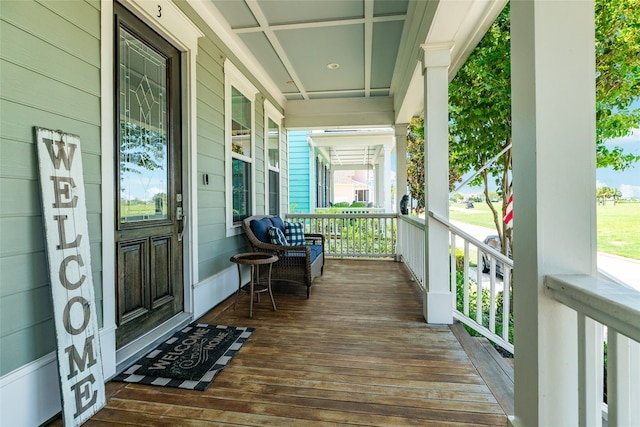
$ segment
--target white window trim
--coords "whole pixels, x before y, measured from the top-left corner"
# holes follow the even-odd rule
[[[278,203],[281,208],[282,206],[282,180],[281,167],[283,159],[281,145],[282,147],[282,122],[284,115],[278,111],[272,103],[265,99],[264,104],[264,166],[265,198],[265,214],[268,214],[270,209],[269,184],[269,171],[274,171],[279,173],[279,183],[278,181],[279,197]],[[278,167],[273,167],[269,165],[269,157],[268,153],[269,145],[269,118],[278,125],[278,144],[279,150]],[[280,213],[281,209],[278,210]]]
[[[237,158],[251,164],[251,214],[254,215],[256,211],[256,205],[255,142],[255,98],[258,90],[229,59],[225,59],[224,65],[225,85],[225,103],[224,107],[225,111],[225,189],[226,233],[227,237],[241,234],[242,230],[239,223],[234,224],[233,219],[233,199],[232,176],[232,159]],[[242,93],[251,103],[251,156],[245,156],[232,152],[232,87]]]

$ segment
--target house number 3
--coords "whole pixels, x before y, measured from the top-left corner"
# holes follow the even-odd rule
[[[157,8],[158,8],[157,11],[158,12],[157,15],[158,18],[162,17],[162,9],[161,5],[158,5]]]

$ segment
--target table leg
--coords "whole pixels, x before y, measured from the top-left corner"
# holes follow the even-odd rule
[[[271,277],[272,265],[274,264],[269,264],[268,281],[268,290],[271,300],[274,312],[275,311],[278,311],[277,310],[272,292],[271,283]]]
[[[251,270],[250,290],[250,304],[249,317],[252,318],[253,303],[254,295],[254,271],[255,265],[251,265]]]
[[[255,284],[258,285],[260,284],[260,266],[261,265],[257,264],[255,266],[256,271],[255,278]],[[257,301],[259,304],[260,302],[260,291],[258,291],[256,295]]]
[[[240,264],[237,264],[238,272],[238,277],[239,283],[238,290],[236,294],[236,296],[234,304],[234,310],[236,309],[239,299],[240,295],[242,291],[242,280]]]

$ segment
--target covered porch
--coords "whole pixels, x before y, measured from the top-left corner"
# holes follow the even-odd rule
[[[452,331],[455,326],[425,324],[422,311],[422,294],[403,263],[388,261],[328,259],[324,274],[313,283],[310,299],[306,299],[303,287],[274,286],[277,311],[272,311],[268,298],[254,305],[254,318],[248,318],[248,297],[243,297],[235,311],[232,297],[200,318],[204,323],[256,327],[255,332],[226,369],[221,372],[206,392],[111,382],[107,384],[108,405],[91,418],[86,425],[276,425],[280,426],[363,425],[393,426],[426,425],[458,426],[471,425],[507,426],[507,415],[513,409],[513,383],[495,393],[504,398],[502,407],[474,364]],[[51,425],[62,425],[58,419]]]

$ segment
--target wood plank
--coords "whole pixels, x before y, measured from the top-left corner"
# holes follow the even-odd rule
[[[501,355],[497,352],[493,346],[487,339],[479,340],[479,344],[483,346],[488,354],[493,358],[495,362],[497,367],[503,371],[504,375],[506,375],[513,384],[514,380],[514,371],[513,358],[506,358]]]
[[[254,318],[248,319],[248,298],[242,298],[236,310],[232,308],[233,298],[229,299],[198,320],[207,323],[256,327],[255,332],[228,366],[205,392],[131,384],[108,387],[109,400],[106,408],[94,416],[86,425],[102,425],[106,423],[162,426],[167,425],[317,426],[354,425],[399,426],[505,426],[508,418],[449,326],[424,324],[420,293],[401,264],[392,262],[351,260],[328,260],[324,275],[314,281],[309,300],[302,286],[277,286],[275,296],[278,311],[273,312],[267,297],[254,305]]]
[[[514,414],[514,389],[513,376],[509,377],[501,366],[498,366],[496,359],[491,353],[492,351],[497,354],[496,350],[489,344],[488,346],[481,342],[487,339],[477,339],[470,336],[461,323],[457,322],[450,328],[458,338],[461,344],[469,355],[471,360],[506,414]]]

